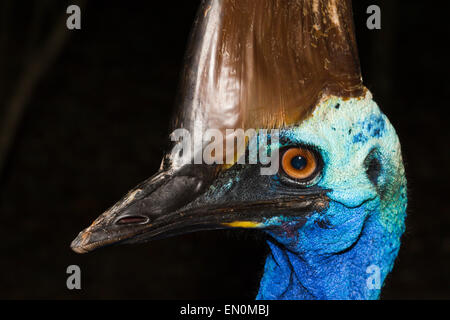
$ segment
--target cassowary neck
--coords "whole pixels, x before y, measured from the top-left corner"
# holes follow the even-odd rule
[[[259,300],[297,300],[326,299],[331,300],[354,299],[378,299],[380,295],[380,289],[387,275],[391,270],[399,249],[402,230],[389,230],[383,224],[378,217],[365,218],[359,234],[351,246],[340,252],[324,254],[316,251],[310,251],[288,250],[285,246],[273,241],[269,241],[271,252],[267,259],[264,273],[257,298]],[[303,236],[299,235],[299,240]]]

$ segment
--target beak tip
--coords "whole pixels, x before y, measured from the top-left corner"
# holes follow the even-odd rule
[[[77,247],[72,245],[71,248],[75,253],[80,254],[86,254],[89,252],[81,247]]]
[[[79,254],[85,254],[89,252],[90,251],[86,248],[89,242],[90,237],[90,233],[85,231],[83,231],[73,240],[70,246],[73,251]]]

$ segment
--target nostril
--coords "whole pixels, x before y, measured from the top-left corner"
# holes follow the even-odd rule
[[[147,223],[149,219],[148,217],[138,216],[128,216],[121,218],[115,223],[118,225],[137,224],[143,224]]]

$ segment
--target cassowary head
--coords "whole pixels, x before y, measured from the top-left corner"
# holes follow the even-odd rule
[[[406,206],[406,183],[399,142],[393,127],[374,102],[371,94],[362,84],[354,35],[350,1],[277,0],[251,1],[214,0],[203,2],[192,36],[182,80],[182,88],[179,102],[180,110],[175,120],[175,128],[184,128],[194,136],[201,134],[200,152],[194,148],[180,153],[175,145],[164,158],[161,169],[157,174],[134,189],[123,199],[102,215],[71,244],[75,252],[84,253],[112,243],[136,243],[199,230],[231,228],[255,228],[267,231],[272,254],[268,258],[258,297],[266,299],[297,298],[377,298],[381,287],[367,282],[369,270],[377,270],[380,284],[393,267],[403,231]],[[233,152],[233,164],[221,164],[222,157],[216,157],[216,163],[195,162],[195,157],[203,155],[208,130],[213,129],[225,137],[220,142],[235,141],[227,136],[226,129],[255,129],[245,140],[244,152]],[[250,154],[249,150],[255,145],[271,156],[275,170],[269,174],[261,174],[269,166]]]

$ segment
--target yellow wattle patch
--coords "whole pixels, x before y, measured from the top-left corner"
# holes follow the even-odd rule
[[[226,223],[222,224],[229,227],[238,228],[258,228],[262,226],[262,224],[260,223],[248,221],[234,221],[236,222]]]

